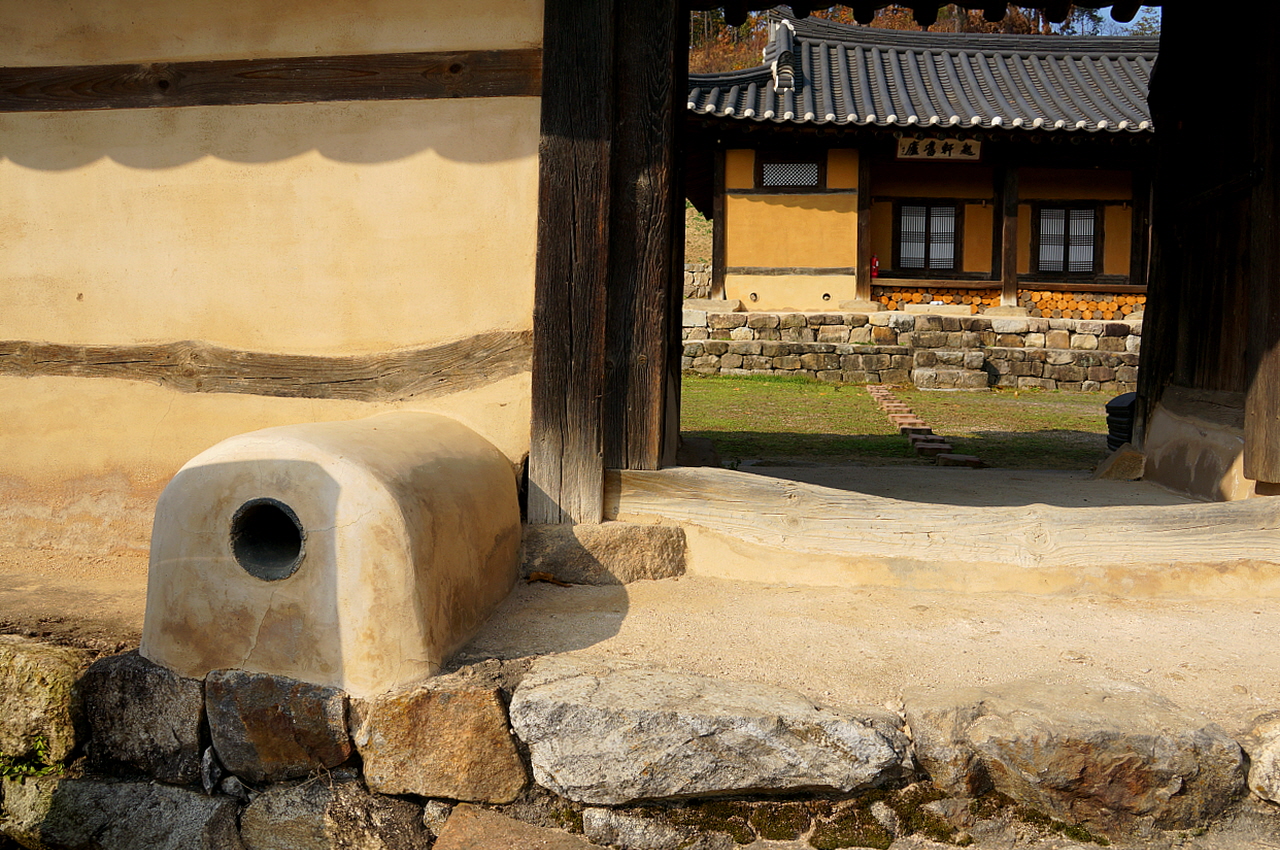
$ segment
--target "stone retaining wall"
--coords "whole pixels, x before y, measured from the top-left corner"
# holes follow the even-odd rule
[[[1119,393],[1135,389],[1141,338],[1141,321],[1106,321],[970,315],[921,315],[899,312],[861,313],[721,313],[685,309],[683,321],[683,369],[700,374],[792,374],[830,382],[912,384],[922,388],[982,389],[992,387],[1025,387]]]
[[[688,299],[705,299],[710,297],[711,283],[711,270],[707,264],[695,263],[684,264],[683,291],[683,298]]]
[[[495,850],[518,846],[728,850],[762,839],[794,841],[793,847],[850,847],[836,839],[856,832],[877,847],[916,833],[964,847],[987,819],[1007,822],[1023,805],[1101,836],[1200,827],[1252,791],[1264,800],[1280,797],[1280,723],[1256,727],[1247,743],[1253,763],[1235,739],[1134,684],[1104,682],[1085,690],[1022,682],[959,694],[909,692],[896,710],[855,706],[825,707],[790,689],[673,672],[625,661],[554,656],[509,663],[493,659],[366,700],[289,678],[237,670],[214,671],[202,680],[182,677],[133,653],[92,660],[86,652],[0,636],[0,800],[0,847],[9,839],[34,850],[143,850],[190,847],[313,850],[352,847]]]

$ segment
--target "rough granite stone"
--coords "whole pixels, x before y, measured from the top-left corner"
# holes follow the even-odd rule
[[[114,782],[41,776],[21,782],[4,779],[4,832],[31,850],[208,850],[244,850],[237,831],[237,802],[228,798],[208,797],[198,792],[147,782]]]
[[[1103,681],[1088,685],[1062,686],[1020,681],[996,688],[908,694],[905,713],[915,741],[916,757],[941,790],[970,797],[991,786],[1019,802],[1067,822],[1084,823],[1105,833],[1125,832],[1145,818],[1162,828],[1187,829],[1214,817],[1244,792],[1246,760],[1238,745],[1219,728],[1182,713],[1168,700],[1133,684]]]
[[[59,763],[68,757],[76,742],[75,719],[77,711],[76,680],[90,656],[84,651],[46,644],[18,636],[0,635],[0,734],[0,755],[19,757],[33,755],[38,738],[43,738],[48,748],[48,758]]]
[[[336,767],[348,759],[353,751],[346,725],[347,696],[342,690],[303,682],[287,677],[233,670],[211,671],[205,681],[205,701],[213,746],[223,766],[234,775],[254,783],[278,781],[305,776],[315,771]]]
[[[142,772],[164,782],[181,785],[196,781],[201,775],[201,727],[205,716],[203,687],[200,681],[182,677],[168,669],[131,652],[101,659],[90,666],[81,679],[79,687],[89,734],[86,750],[91,764],[97,770],[108,772],[120,764]]]
[[[1280,802],[1280,714],[1273,712],[1258,719],[1245,742],[1251,762],[1248,775],[1248,786],[1253,793],[1260,798],[1271,802]]]
[[[538,572],[550,573],[560,580],[579,584],[602,585],[618,585],[640,580],[668,578],[685,574],[685,537],[682,528],[619,522],[586,525],[525,525],[522,551],[522,575]]]
[[[698,830],[692,827],[673,824],[664,820],[603,808],[588,808],[583,811],[583,833],[593,844],[617,847],[623,850],[669,850],[674,847],[683,850],[733,850],[737,846],[732,837],[724,833]]]
[[[874,708],[842,713],[818,707],[795,691],[772,686],[732,682],[638,666],[551,657],[540,659],[513,695],[510,720],[517,735],[529,748],[536,782],[562,795],[583,802],[614,805],[637,801],[735,794],[831,791],[847,792],[880,784],[902,774],[907,742],[896,717]]]
[[[273,787],[256,798],[245,810],[241,818],[241,836],[246,850],[415,850],[427,846],[428,838],[419,807],[409,802],[370,794],[357,782],[330,783],[314,780],[301,785]]]
[[[533,826],[498,813],[467,804],[456,806],[441,832],[432,850],[536,850],[599,850],[596,846],[579,836],[555,830]]]
[[[424,686],[402,690],[352,704],[352,731],[363,762],[365,780],[371,790],[386,794],[407,794],[475,802],[512,803],[527,784],[527,773],[509,729],[506,710],[498,689],[458,686],[435,680]]]

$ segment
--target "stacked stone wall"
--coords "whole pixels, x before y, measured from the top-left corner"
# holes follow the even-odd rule
[[[909,384],[937,389],[1036,388],[1121,393],[1135,389],[1141,340],[1141,322],[950,315],[920,315],[898,312],[862,313],[719,313],[685,309],[683,324],[683,369],[699,374],[789,374],[833,382]]]
[[[688,299],[705,299],[710,297],[711,283],[711,268],[706,264],[693,263],[684,265],[683,288],[683,298]]]

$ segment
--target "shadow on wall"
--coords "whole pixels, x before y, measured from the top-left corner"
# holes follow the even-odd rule
[[[388,163],[431,150],[451,162],[493,163],[537,156],[540,98],[465,98],[395,101],[194,107],[0,115],[0,156],[26,168],[50,171],[72,170],[105,157],[132,169],[169,169],[207,157],[248,164],[272,162],[294,158],[314,150],[328,160],[357,164]]]

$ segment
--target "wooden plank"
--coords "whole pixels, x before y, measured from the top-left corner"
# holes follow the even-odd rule
[[[931,289],[935,288],[964,289],[978,291],[982,291],[1001,288],[1001,281],[991,281],[964,279],[938,279],[930,280],[914,278],[897,278],[886,276],[882,276],[877,279],[877,286],[887,289]]]
[[[477,388],[529,369],[532,349],[530,332],[495,331],[428,348],[348,356],[296,355],[231,349],[193,340],[139,345],[77,345],[24,341],[0,341],[0,375],[26,377],[48,376],[127,379],[155,383],[180,392],[240,393],[280,397],[320,398],[383,402],[423,398]]]
[[[1018,301],[1017,244],[1019,188],[1018,166],[1011,164],[1003,166],[1003,178],[1001,192],[1001,227],[1000,234],[1001,256],[1000,271],[1002,283],[1001,305],[1007,307],[1017,307]]]
[[[604,388],[605,293],[609,270],[613,110],[609,93],[613,90],[614,1],[608,0],[587,4],[566,0],[546,0],[544,8],[544,63],[539,166],[538,241],[535,280],[528,521],[532,523],[595,523],[601,520],[603,505],[603,450],[602,399]]]
[[[713,184],[712,253],[712,276],[709,296],[713,299],[725,298],[725,274],[727,259],[725,214],[726,216],[725,191],[726,181],[725,152],[723,148],[717,148],[715,152]]]
[[[674,69],[672,92],[674,99],[674,145],[676,166],[673,176],[674,185],[671,200],[673,211],[670,221],[672,258],[671,277],[667,293],[668,325],[666,363],[665,397],[660,466],[676,465],[680,439],[683,340],[682,333],[685,227],[686,169],[678,165],[689,160],[685,153],[689,149],[688,130],[685,109],[685,98],[688,91],[688,56],[690,32],[686,26],[679,26],[674,30],[672,65]]]
[[[532,49],[409,53],[61,67],[0,67],[0,112],[52,111],[334,101],[536,96],[540,95],[542,51]]]
[[[1116,283],[1087,281],[1037,280],[1033,277],[1022,276],[1020,280],[1023,289],[1034,290],[1091,293],[1141,294],[1146,292],[1147,287],[1142,285],[1134,285],[1126,283]]]
[[[618,3],[615,27],[612,171],[604,410],[604,465],[617,468],[656,469],[660,465],[665,417],[667,368],[671,314],[668,296],[684,245],[673,240],[672,218],[676,209],[675,130],[678,116],[683,117],[685,92],[677,92],[674,84],[677,30],[678,0]]]
[[[981,589],[982,582],[1026,581],[1025,587],[1041,592],[1068,591],[1087,577],[1097,588],[1183,583],[1187,574],[1201,574],[1211,587],[1228,588],[1233,567],[1251,582],[1265,574],[1272,587],[1280,583],[1280,556],[1272,542],[1280,528],[1280,500],[1264,499],[1174,505],[1070,508],[1047,505],[976,506],[904,501],[722,469],[680,468],[664,470],[610,472],[606,512],[610,519],[677,524],[704,534],[718,534],[731,563],[740,563],[753,547],[785,552],[796,576],[780,571],[770,580],[784,583],[834,563],[832,573],[849,575],[848,568],[878,568],[884,574],[925,576],[947,570],[967,583],[963,589]],[[1141,545],[1116,546],[1119,538],[1141,541]],[[1048,588],[1049,578],[1066,586]]]
[[[870,212],[872,199],[871,184],[871,158],[869,150],[864,147],[859,152],[858,191],[856,230],[856,255],[857,259],[855,289],[855,300],[864,301],[871,301],[873,280],[871,275],[872,257]]]

